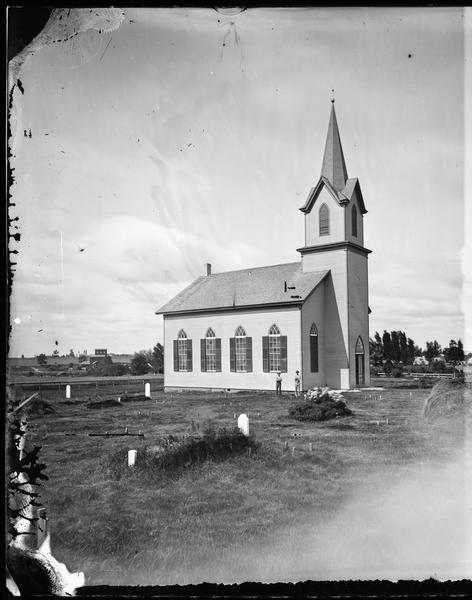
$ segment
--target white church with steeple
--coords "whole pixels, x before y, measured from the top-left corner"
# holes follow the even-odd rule
[[[295,371],[299,370],[303,389],[326,385],[336,389],[347,389],[369,384],[368,263],[369,250],[364,247],[364,217],[366,210],[358,179],[348,177],[333,100],[320,178],[301,209],[305,220],[305,244],[298,249],[302,259],[298,262],[212,274],[210,264],[206,265],[206,272],[157,311],[164,319],[164,333],[165,389],[249,389],[274,390],[277,371],[282,373],[284,390],[294,390]]]

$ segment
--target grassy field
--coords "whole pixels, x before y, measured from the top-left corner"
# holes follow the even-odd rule
[[[90,400],[116,398],[121,391],[112,385],[94,388],[73,389],[72,398],[66,401],[61,390],[42,391],[43,398],[53,406],[55,413],[30,417],[31,442],[42,446],[40,457],[47,465],[48,480],[42,484],[41,497],[50,518],[53,554],[71,570],[84,570],[87,585],[198,583],[218,576],[227,581],[246,580],[244,569],[233,562],[256,547],[269,545],[278,531],[288,531],[309,520],[315,526],[328,522],[352,500],[353,489],[368,493],[404,474],[431,464],[446,464],[463,441],[463,431],[453,436],[441,436],[423,420],[422,409],[429,390],[386,388],[381,391],[345,392],[344,398],[354,415],[314,425],[289,420],[288,409],[296,400],[290,394],[278,398],[273,393],[166,393],[154,388],[150,400],[103,408],[90,408]],[[123,462],[121,479],[116,479],[107,467],[108,458],[119,449],[139,450],[160,445],[168,435],[181,436],[203,429],[210,423],[217,427],[234,428],[238,414],[248,413],[251,434],[260,444],[258,451],[217,463],[208,461],[175,478],[167,477],[152,482],[139,480]],[[124,431],[127,426],[129,433],[144,432],[144,437],[92,437],[87,434]],[[233,573],[215,570],[215,565],[225,563]],[[393,383],[382,380],[379,384],[389,386]]]

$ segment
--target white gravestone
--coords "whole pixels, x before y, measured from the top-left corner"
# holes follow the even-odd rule
[[[70,399],[71,395],[71,387],[70,385],[66,385],[66,399]]]
[[[243,413],[238,418],[237,424],[239,429],[245,436],[249,436],[249,420],[247,415]]]
[[[129,450],[128,453],[128,466],[131,467],[135,465],[136,461],[137,454],[137,450]]]
[[[145,396],[148,398],[150,398],[151,395],[150,390],[150,384],[148,381],[145,385]]]

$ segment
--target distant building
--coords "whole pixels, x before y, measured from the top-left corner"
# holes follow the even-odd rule
[[[95,356],[106,356],[107,354],[107,349],[95,349]]]
[[[110,354],[107,356],[110,356],[114,364],[119,364],[128,365],[130,364],[132,360],[134,355],[132,354]]]
[[[417,365],[426,366],[429,364],[425,357],[423,356],[418,356],[414,358],[413,365]]]
[[[283,389],[294,389],[295,370],[300,371],[303,389],[324,385],[345,389],[369,383],[368,267],[367,260],[370,251],[364,247],[363,217],[366,211],[358,179],[348,177],[333,103],[320,178],[301,209],[305,219],[305,245],[298,249],[302,261],[291,263],[212,274],[210,265],[206,265],[206,275],[199,278],[158,310],[164,316],[164,337],[165,389],[186,388],[275,389],[275,376],[278,371],[283,372]]]

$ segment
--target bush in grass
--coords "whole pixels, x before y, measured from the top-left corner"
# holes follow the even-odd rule
[[[319,421],[324,421],[345,416],[351,415],[352,411],[346,406],[340,393],[333,391],[328,388],[315,388],[308,391],[304,401],[289,408],[289,416],[300,421],[314,422]]]
[[[160,452],[152,451],[148,448],[139,449],[136,463],[132,470],[126,468],[127,456],[127,450],[123,449],[109,455],[105,460],[105,467],[114,479],[119,479],[125,474],[134,474],[141,478],[160,480],[164,477],[176,477],[180,475],[187,469],[192,468],[209,460],[220,462],[241,454],[249,448],[255,452],[259,446],[252,438],[244,436],[238,429],[228,430],[224,428],[216,430],[212,427],[208,427],[202,437],[190,437],[182,439],[172,436],[163,440]]]
[[[143,393],[139,392],[137,393],[123,393],[120,397],[120,402],[133,402],[148,401],[151,399]]]
[[[104,400],[91,401],[86,404],[86,408],[91,409],[99,409],[113,407],[118,407],[116,406],[122,407],[122,403],[117,400],[113,399],[102,399]]]
[[[50,414],[56,413],[56,409],[47,401],[41,398],[33,398],[24,408],[25,415],[32,416]]]

